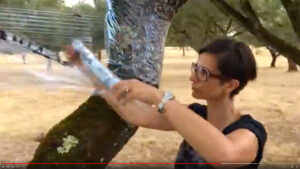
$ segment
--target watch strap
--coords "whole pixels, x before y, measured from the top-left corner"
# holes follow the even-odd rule
[[[157,105],[158,111],[159,113],[163,113],[164,112],[164,108],[167,102],[171,100],[174,100],[175,98],[172,92],[168,91],[164,92],[164,95],[161,101],[158,105],[158,107]]]

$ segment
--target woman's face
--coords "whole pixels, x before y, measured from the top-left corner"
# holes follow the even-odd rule
[[[225,84],[227,83],[221,83],[221,82],[219,78],[212,77],[208,77],[207,81],[203,81],[199,80],[197,73],[191,73],[190,80],[192,82],[191,86],[192,90],[192,96],[197,99],[213,100],[220,99],[226,96],[226,95],[230,96],[225,91]],[[204,53],[200,54],[199,58],[196,63],[197,65],[198,66],[206,68],[209,72],[210,73],[216,75],[221,75],[221,74],[217,67],[216,56],[212,54],[208,53]]]

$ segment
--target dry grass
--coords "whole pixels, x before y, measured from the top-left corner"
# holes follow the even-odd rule
[[[45,60],[39,58],[39,56],[30,56],[28,65],[23,65],[20,56],[0,55],[0,161],[3,162],[26,162],[30,161],[38,144],[32,140],[41,133],[46,133],[52,126],[67,116],[89,97],[93,90],[90,86],[85,77],[79,74],[76,70],[69,68],[65,68],[54,64],[52,73],[47,73],[46,70]],[[271,58],[266,50],[260,49],[255,51],[259,69],[258,79],[248,85],[236,100],[238,105],[243,113],[249,113],[264,124],[268,133],[268,141],[265,149],[264,162],[300,162],[300,108],[299,104],[300,96],[300,73],[287,73],[287,64],[285,59],[281,57],[278,59],[277,68],[273,69],[269,68]],[[125,147],[113,160],[113,162],[173,162],[175,158],[182,137],[175,132],[165,132],[140,128],[136,134]],[[168,49],[166,55],[164,62],[164,69],[161,84],[162,89],[168,89],[173,91],[179,100],[183,103],[191,103],[196,101],[191,96],[190,83],[188,79],[190,72],[190,63],[196,60],[197,55],[189,50],[186,57],[182,59],[180,51]]]

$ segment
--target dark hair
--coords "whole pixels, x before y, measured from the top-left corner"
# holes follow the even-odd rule
[[[217,66],[220,71],[222,75],[229,78],[238,80],[240,84],[238,88],[237,88],[231,92],[230,97],[231,98],[239,93],[247,84],[249,80],[255,80],[257,75],[256,62],[251,50],[245,43],[236,41],[232,39],[224,38],[215,40],[209,44],[205,47],[199,50],[199,54],[206,52],[215,55],[217,62]]]

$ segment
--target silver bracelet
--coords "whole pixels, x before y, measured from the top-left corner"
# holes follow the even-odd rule
[[[158,111],[159,113],[163,113],[164,112],[164,108],[167,102],[171,100],[174,100],[175,98],[175,97],[172,92],[168,91],[167,91],[163,93],[165,94],[164,95],[161,101],[158,105],[158,107],[157,105]]]

